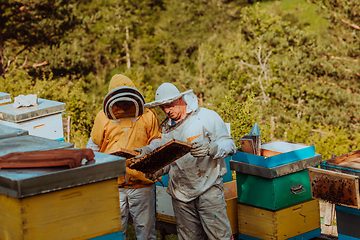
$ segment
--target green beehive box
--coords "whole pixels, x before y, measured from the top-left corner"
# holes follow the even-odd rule
[[[272,210],[277,210],[312,199],[310,182],[308,170],[303,170],[297,172],[274,178],[266,178],[247,174],[239,172],[236,172],[236,176],[238,197],[238,202],[261,208]]]

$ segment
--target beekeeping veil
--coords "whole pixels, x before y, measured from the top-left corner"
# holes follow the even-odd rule
[[[155,101],[145,104],[146,109],[147,108],[154,108],[161,105],[165,104],[170,103],[182,97],[184,97],[183,98],[187,105],[187,113],[195,110],[198,108],[198,104],[197,99],[192,89],[181,93],[175,85],[166,82],[159,86],[155,94]]]
[[[133,82],[127,77],[121,74],[117,74],[112,77],[109,86],[109,92],[105,97],[103,103],[103,110],[107,118],[111,120],[118,120],[122,118],[135,118],[141,116],[144,112],[144,107],[145,101],[143,96],[139,90],[135,86]]]

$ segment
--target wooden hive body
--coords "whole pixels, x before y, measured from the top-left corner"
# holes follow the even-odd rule
[[[312,199],[310,188],[310,182],[307,169],[298,172],[275,178],[271,179],[236,172],[238,198],[238,202],[271,210],[276,210],[290,206],[305,201]],[[301,187],[300,184],[302,185],[302,189],[299,189],[299,192],[293,192],[291,188]]]
[[[53,192],[22,198],[13,198],[0,194],[0,239],[17,240],[50,239],[54,240],[81,239],[87,239],[122,231],[117,179],[109,180],[81,186]]]
[[[277,211],[272,211],[250,206],[244,204],[238,203],[239,239],[258,239],[271,240],[294,239],[310,239],[315,237],[321,235],[318,200],[312,200]]]

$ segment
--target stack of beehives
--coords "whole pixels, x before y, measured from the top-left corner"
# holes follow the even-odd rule
[[[12,168],[0,169],[0,239],[21,239],[25,240],[38,239],[66,240],[75,239],[95,239],[99,240],[116,239],[123,239],[117,179],[117,177],[125,174],[125,159],[120,157],[96,152],[92,164],[80,166],[72,169],[60,167]],[[15,128],[0,124],[0,157],[5,156],[10,153],[41,151],[56,149],[66,149],[73,148],[73,144],[30,135],[26,130]],[[53,155],[48,155],[50,161]]]
[[[242,152],[241,149],[231,158],[233,159],[230,163],[230,168],[236,171],[236,176],[238,199],[238,216],[239,238],[244,239],[310,239],[315,237],[321,235],[319,207],[318,200],[312,199],[309,175],[307,167],[316,165],[321,162],[321,155],[315,153],[315,147],[302,144],[277,140],[262,144],[262,152],[261,156]]]

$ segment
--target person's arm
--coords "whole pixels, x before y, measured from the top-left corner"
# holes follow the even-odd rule
[[[93,150],[94,151],[99,151],[100,149],[100,148],[96,143],[92,141],[91,136],[86,146],[86,148],[89,148]]]
[[[191,154],[195,157],[202,157],[209,156],[213,158],[225,158],[232,155],[236,153],[236,149],[235,142],[228,132],[225,124],[218,114],[212,111],[211,118],[210,116],[206,119],[204,119],[203,132],[203,139],[199,141],[194,143],[191,150],[190,149]]]

